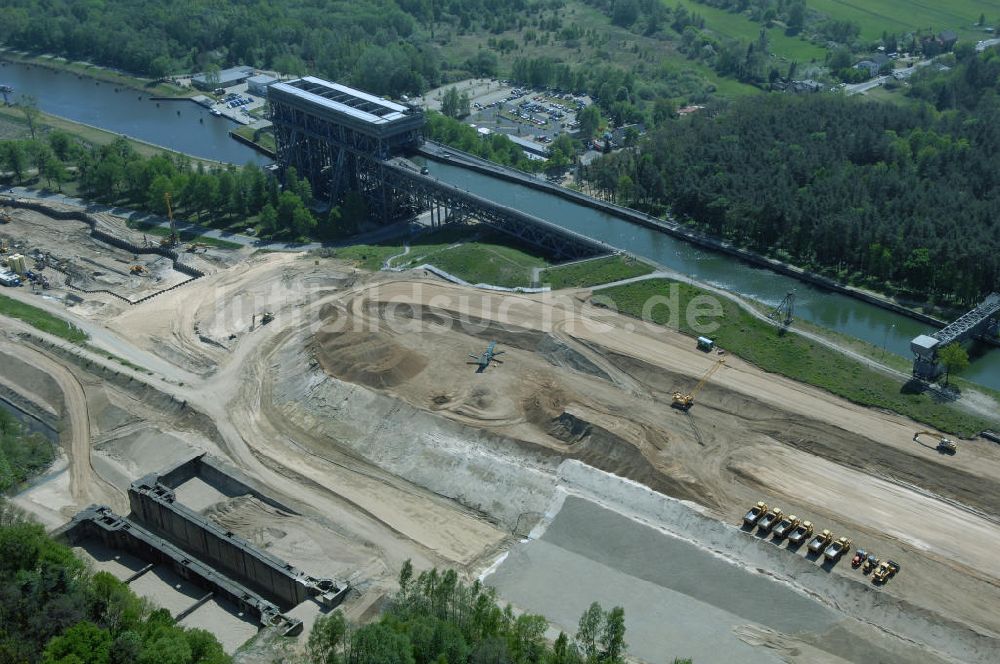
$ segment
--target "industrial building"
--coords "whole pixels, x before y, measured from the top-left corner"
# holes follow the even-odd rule
[[[380,163],[392,155],[417,146],[421,142],[424,117],[422,110],[391,101],[339,84],[312,77],[305,77],[291,81],[276,83],[268,88],[269,108],[277,145],[277,160],[283,170],[291,166],[309,180],[317,197],[338,204],[349,191],[357,191],[365,197],[376,218],[387,219],[394,217],[406,202],[393,197],[381,178]]]
[[[265,74],[258,74],[247,79],[247,89],[248,93],[262,97],[266,97],[268,87],[278,82],[278,78]]]
[[[192,82],[193,86],[201,90],[210,91],[220,88],[229,88],[240,84],[246,81],[252,76],[254,71],[252,67],[246,66],[238,66],[219,71],[215,76],[211,75],[206,72],[192,76]]]
[[[529,158],[547,159],[550,154],[549,148],[540,143],[514,135],[507,135],[507,138],[520,147]]]

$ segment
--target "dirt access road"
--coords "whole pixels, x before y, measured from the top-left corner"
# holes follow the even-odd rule
[[[85,376],[75,388],[65,374],[57,381],[65,393],[80,389],[92,402],[89,415],[108,446],[141,421],[225,458],[354,548],[335,559],[359,561],[353,572],[364,603],[389,590],[400,562],[411,557],[418,566],[450,565],[475,573],[539,520],[550,500],[558,464],[570,457],[699,505],[718,519],[735,523],[748,505],[762,497],[906,563],[906,572],[883,591],[987,633],[1000,634],[1000,570],[987,554],[1000,548],[1000,528],[990,515],[1000,514],[1000,449],[980,442],[965,444],[957,457],[943,458],[912,442],[915,422],[859,407],[730,357],[687,415],[668,408],[672,390],[689,388],[714,360],[695,350],[690,338],[588,305],[585,294],[532,295],[498,294],[443,283],[419,274],[366,274],[340,261],[301,255],[260,254],[128,309],[78,309],[130,358],[155,357],[159,370],[152,376],[113,365],[117,390],[131,398],[96,399],[102,384],[72,360],[47,358]],[[466,362],[493,339],[506,351],[502,365],[477,374]],[[268,515],[245,512],[267,543]],[[73,438],[73,458],[91,443]],[[272,324],[258,324],[264,310],[276,314]],[[79,391],[68,400],[81,418]],[[851,577],[842,564],[828,573]],[[74,310],[60,315],[79,321]]]

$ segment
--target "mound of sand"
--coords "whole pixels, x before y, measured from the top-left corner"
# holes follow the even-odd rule
[[[370,332],[352,331],[340,331],[327,324],[315,334],[315,356],[323,370],[330,375],[341,380],[377,388],[390,388],[401,384],[420,374],[428,364],[425,358],[401,346],[388,338]]]

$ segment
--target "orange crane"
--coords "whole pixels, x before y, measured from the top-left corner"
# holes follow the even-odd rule
[[[725,358],[720,358],[708,370],[690,393],[686,394],[679,392],[674,392],[673,397],[672,406],[679,409],[686,411],[692,406],[697,395],[711,377],[725,362]]]
[[[174,218],[172,210],[172,198],[171,193],[168,191],[164,193],[164,200],[166,204],[170,228],[170,235],[161,244],[165,246],[174,246],[177,242],[177,237]]]

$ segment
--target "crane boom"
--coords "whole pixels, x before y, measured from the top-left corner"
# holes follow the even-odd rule
[[[175,245],[177,241],[177,237],[174,218],[172,210],[172,197],[170,192],[166,191],[164,194],[164,199],[166,204],[170,228],[169,245],[171,246]]]
[[[720,358],[708,369],[690,393],[686,394],[679,392],[674,392],[672,405],[683,410],[687,410],[692,406],[697,395],[716,371],[718,371],[725,362],[725,358]]]

